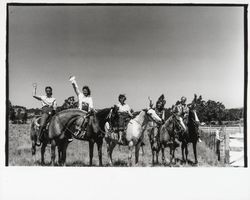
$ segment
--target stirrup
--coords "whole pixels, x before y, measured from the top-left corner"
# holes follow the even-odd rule
[[[41,146],[41,141],[36,141],[35,145],[37,146]]]
[[[81,132],[81,130],[78,130],[73,134],[77,137]]]

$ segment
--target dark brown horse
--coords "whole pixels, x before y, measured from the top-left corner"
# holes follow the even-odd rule
[[[171,164],[174,158],[175,160],[175,151],[176,145],[175,141],[176,135],[177,133],[185,130],[185,126],[183,122],[182,118],[179,117],[173,114],[166,120],[164,124],[159,127],[158,126],[154,126],[149,133],[149,138],[151,146],[152,154],[152,162],[153,166],[155,162],[154,158],[156,158],[156,162],[158,165],[158,158],[160,150],[161,150],[162,154],[162,163],[164,164],[166,163],[165,158],[165,154],[164,152],[166,147],[170,147],[170,151],[171,159],[170,157],[170,162]]]
[[[62,111],[56,114],[51,120],[48,131],[48,137],[51,142],[51,157],[52,165],[56,164],[55,163],[55,148],[57,145],[59,154],[58,156],[59,164],[65,165],[66,159],[66,152],[68,144],[68,135],[72,134],[76,139],[88,141],[89,143],[89,165],[92,165],[93,154],[94,144],[97,144],[99,160],[99,165],[102,166],[102,148],[104,133],[104,126],[107,121],[112,108],[106,108],[96,112],[89,116],[89,121],[87,127],[86,133],[83,137],[73,134],[77,131],[76,127],[82,126],[84,123],[78,124],[80,118],[86,118],[87,112],[76,109],[70,109]]]
[[[187,130],[180,139],[181,143],[182,142],[181,146],[182,152],[182,159],[185,164],[188,160],[188,144],[191,143],[192,143],[194,156],[195,159],[194,164],[196,164],[198,163],[197,156],[197,149],[198,133],[198,129],[199,127],[198,122],[199,120],[197,116],[196,111],[194,108],[194,106],[192,106],[189,110],[187,126]],[[184,154],[184,150],[185,152],[185,157]]]

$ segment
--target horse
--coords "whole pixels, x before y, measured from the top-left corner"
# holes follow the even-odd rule
[[[125,145],[128,146],[129,151],[128,162],[128,166],[132,166],[132,153],[134,146],[135,148],[135,164],[137,164],[139,159],[139,151],[144,136],[144,132],[146,129],[149,122],[149,121],[153,121],[157,123],[162,123],[161,119],[155,112],[152,108],[148,109],[144,109],[136,116],[128,122],[125,132],[126,134],[125,138],[126,142],[121,145]],[[112,154],[113,150],[118,142],[117,132],[116,134],[111,128],[109,123],[105,123],[105,130],[106,134],[105,138],[107,145],[107,150],[109,161],[109,163],[112,167],[113,163],[112,158]]]
[[[196,164],[198,163],[197,156],[197,150],[198,132],[198,124],[199,120],[195,110],[193,106],[189,109],[187,127],[187,131],[185,131],[183,135],[180,139],[181,143],[182,155],[182,159],[185,164],[188,160],[188,144],[191,143],[192,143],[194,156],[195,159],[194,164]],[[185,157],[184,154],[184,150],[185,152]]]
[[[41,116],[36,116],[31,120],[30,131],[30,137],[32,144],[31,148],[32,156],[34,159],[35,160],[37,159],[35,158],[34,158],[36,154],[36,143],[38,139],[40,124]],[[44,155],[45,149],[47,145],[47,142],[43,141],[42,143],[41,152],[41,164],[44,165]]]
[[[36,116],[31,120],[30,131],[30,138],[32,143],[31,150],[32,156],[34,161],[36,161],[36,145],[39,135],[40,124],[41,120],[41,116]],[[47,136],[48,127],[51,117],[50,117],[47,122],[46,128],[44,129],[43,129],[41,145],[41,165],[45,165],[44,158],[45,151],[47,146],[50,142],[49,138]]]
[[[149,132],[149,139],[151,147],[152,155],[152,163],[154,166],[155,162],[154,158],[156,157],[156,164],[160,163],[158,162],[158,156],[161,149],[162,157],[162,163],[164,164],[166,163],[165,158],[164,152],[166,147],[170,147],[170,153],[171,157],[170,162],[171,165],[174,158],[175,160],[175,154],[174,156],[176,145],[175,138],[177,133],[185,130],[185,126],[181,117],[175,116],[177,115],[173,114],[164,122],[164,124],[159,127],[157,126],[153,126]]]
[[[30,137],[32,144],[31,149],[33,159],[36,160],[35,156],[36,154],[36,144],[38,139],[40,124],[41,116],[37,115],[38,116],[33,116],[35,117],[31,120],[30,131]],[[58,107],[57,108],[57,112],[61,112],[60,111],[72,108],[76,108],[77,106],[73,96],[67,98],[62,106]],[[51,142],[45,137],[43,137],[41,144],[41,164],[44,165],[44,155],[47,144]],[[43,135],[46,135],[46,130],[47,129],[43,130]],[[51,116],[50,116],[47,122],[49,122],[51,118]]]
[[[64,110],[60,112],[53,116],[49,125],[48,130],[48,137],[51,142],[51,160],[53,166],[55,163],[55,147],[58,146],[58,161],[61,165],[65,165],[66,159],[66,152],[68,144],[67,138],[69,134],[70,135],[79,140],[89,141],[89,165],[92,165],[93,154],[94,144],[97,143],[99,161],[99,165],[102,166],[102,148],[104,133],[104,126],[113,108],[106,108],[95,112],[89,116],[89,121],[83,138],[81,133],[79,136],[74,134],[78,127],[83,128],[82,126],[83,124],[81,119],[85,119],[88,115],[87,112],[77,109],[72,109]]]

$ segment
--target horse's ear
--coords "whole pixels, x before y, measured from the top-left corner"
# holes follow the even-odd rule
[[[153,108],[153,103],[151,98],[149,97],[148,96],[149,104],[149,108]]]

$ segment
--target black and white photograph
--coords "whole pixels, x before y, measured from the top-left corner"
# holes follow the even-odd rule
[[[249,9],[247,1],[175,1],[110,1],[96,0],[92,1],[78,0],[71,1],[63,0],[15,0],[2,0],[0,4],[0,45],[0,82],[0,109],[0,200],[22,199],[31,200],[58,199],[62,200],[75,199],[119,199],[123,200],[134,199],[152,200],[167,199],[198,200],[202,199],[241,200],[248,200],[250,196],[249,149],[248,120],[248,65]]]
[[[6,115],[7,133],[6,166],[16,166],[119,167],[247,167],[244,141],[246,117],[246,96],[245,31],[244,18],[245,6],[159,5],[108,4],[100,5],[63,5],[9,4],[7,12],[8,17],[7,38],[7,111]]]

